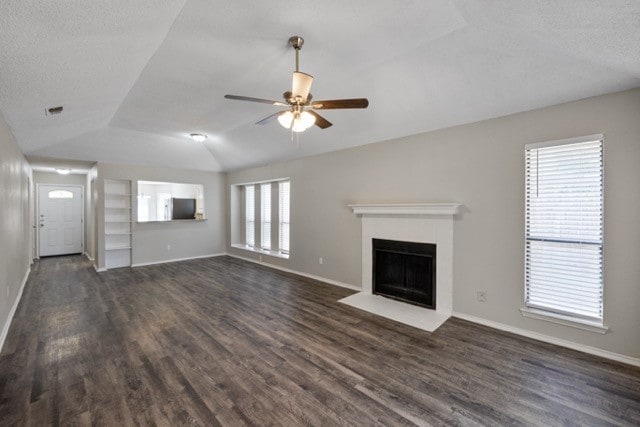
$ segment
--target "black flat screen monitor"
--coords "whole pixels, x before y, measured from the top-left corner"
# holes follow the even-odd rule
[[[172,198],[172,220],[190,219],[194,219],[196,212],[196,199]]]

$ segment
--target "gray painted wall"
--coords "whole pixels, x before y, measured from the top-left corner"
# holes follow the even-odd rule
[[[228,173],[227,198],[230,184],[291,177],[291,256],[289,260],[263,256],[263,261],[279,266],[357,286],[361,285],[361,222],[346,205],[353,202],[462,202],[465,211],[454,220],[454,311],[507,325],[636,358],[640,357],[640,261],[640,190],[640,88],[461,126],[307,158]],[[518,311],[523,306],[524,190],[524,145],[529,143],[596,134],[605,134],[605,278],[604,317],[610,331],[604,335],[524,317]],[[227,252],[256,260],[259,255],[231,247],[230,237]],[[477,302],[477,290],[486,291],[487,303]],[[305,136],[301,133],[300,144],[305,144]],[[318,257],[324,257],[324,265],[318,263]],[[331,128],[325,134],[331,139]]]
[[[80,185],[84,187],[86,186],[86,174],[73,174],[63,175],[53,172],[49,172],[33,171],[33,179],[36,184],[52,184],[75,185]]]
[[[97,167],[95,164],[86,175],[85,208],[87,213],[85,217],[86,226],[85,231],[85,239],[86,243],[85,247],[85,251],[90,260],[95,260],[97,243],[95,238],[96,234],[97,220],[96,216],[98,195],[96,181],[97,183]]]
[[[218,173],[143,166],[103,163],[97,163],[97,190],[98,194],[97,213],[97,267],[104,268],[104,179],[126,179],[132,181],[134,222],[132,226],[132,264],[138,264],[160,262],[174,259],[187,258],[224,253],[226,245],[225,182],[224,174]],[[205,216],[208,221],[198,222],[135,223],[137,180],[200,184],[204,185]],[[168,245],[172,246],[170,250],[166,249]]]
[[[21,286],[29,269],[31,261],[31,235],[29,193],[31,170],[3,117],[0,114],[0,159],[1,163],[0,176],[0,326],[2,330],[0,334],[0,347],[4,341],[8,329],[11,311],[18,298]]]

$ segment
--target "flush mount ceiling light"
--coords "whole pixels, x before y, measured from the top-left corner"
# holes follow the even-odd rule
[[[202,142],[207,139],[207,136],[202,134],[193,133],[189,135],[194,141],[198,142]]]
[[[310,90],[313,80],[313,76],[299,71],[299,52],[304,42],[303,38],[299,36],[294,36],[289,39],[289,45],[295,49],[295,70],[293,74],[292,89],[283,94],[284,102],[236,95],[225,95],[225,98],[229,99],[262,103],[278,106],[287,106],[289,109],[276,112],[257,122],[256,124],[263,125],[277,119],[282,126],[295,132],[301,132],[314,125],[324,129],[333,125],[313,110],[368,108],[367,98],[343,99],[317,101],[311,102],[312,97]]]
[[[55,169],[58,174],[64,175],[68,175],[71,171],[70,169],[66,168],[57,168]]]

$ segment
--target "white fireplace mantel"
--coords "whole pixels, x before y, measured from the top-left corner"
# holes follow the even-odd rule
[[[458,203],[365,203],[361,204],[352,204],[348,205],[356,215],[454,215],[458,214],[462,204]]]
[[[341,300],[345,304],[428,331],[433,331],[448,319],[452,312],[453,288],[453,232],[454,216],[459,213],[463,204],[457,203],[359,203],[347,205],[362,219],[362,292],[350,296]],[[397,301],[372,294],[372,242],[374,238],[393,240],[436,244],[436,310],[431,310]]]

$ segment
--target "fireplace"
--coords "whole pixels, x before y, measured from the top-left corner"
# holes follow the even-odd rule
[[[442,325],[452,314],[453,290],[453,239],[454,217],[460,213],[461,203],[362,203],[348,205],[362,219],[362,274],[361,291],[340,300],[340,302],[365,311],[427,331],[432,332]],[[409,292],[404,289],[407,282],[405,270],[406,257],[402,264],[392,256],[388,256],[387,252],[398,252],[405,255],[416,255],[408,258],[410,268],[415,260],[418,265],[427,261],[423,258],[431,259],[425,268],[419,269],[421,275],[430,278],[431,290],[417,302],[405,303],[404,299]],[[383,277],[375,279],[376,269],[374,265],[376,254],[387,258],[382,264],[395,265],[397,272],[388,276],[399,276],[402,270],[402,286],[396,286],[397,295],[388,295],[386,291],[396,282]],[[392,241],[390,250],[373,249],[374,240]],[[425,252],[420,246],[413,247],[414,242],[432,247]],[[412,287],[419,282],[410,276],[408,282]],[[403,244],[409,241],[409,247],[396,247],[393,242]],[[384,292],[380,292],[380,285],[384,285]],[[373,287],[377,282],[377,289],[374,293]],[[401,271],[398,265],[403,265]]]
[[[372,293],[427,308],[436,310],[436,244],[388,240],[372,238],[372,260],[373,264],[372,287]]]

